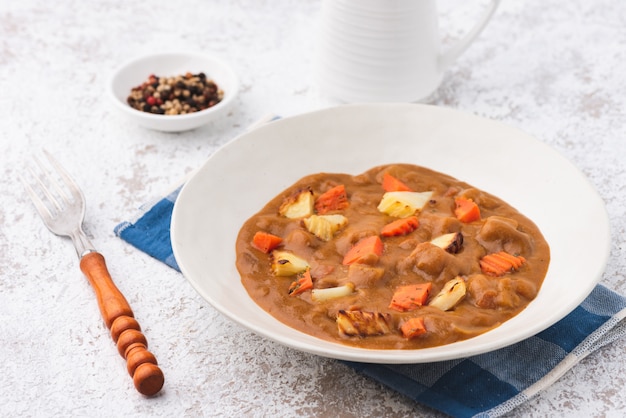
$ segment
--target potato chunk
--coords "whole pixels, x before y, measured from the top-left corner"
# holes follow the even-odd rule
[[[426,192],[393,191],[385,193],[377,208],[381,212],[394,217],[405,218],[413,215],[424,207],[427,202],[432,198],[433,192],[430,191]]]
[[[447,282],[439,293],[430,301],[428,305],[438,308],[444,311],[450,310],[464,298],[466,293],[466,284],[462,277],[457,277]]]
[[[303,220],[303,222],[308,231],[324,241],[330,241],[336,232],[348,224],[348,220],[345,216],[338,214],[333,214],[331,215],[313,215]]]
[[[279,210],[280,215],[284,216],[291,219],[303,218],[313,214],[314,204],[315,199],[314,198],[313,191],[309,188],[298,190],[287,198],[285,200],[280,207]]]
[[[271,265],[273,273],[277,276],[289,276],[304,272],[304,271],[310,267],[308,262],[288,251],[274,250],[271,254]]]

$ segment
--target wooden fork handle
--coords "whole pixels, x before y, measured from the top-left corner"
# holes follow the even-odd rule
[[[119,353],[127,361],[127,368],[137,390],[142,394],[148,396],[154,395],[160,391],[164,382],[164,376],[154,355],[147,350],[147,341],[126,299],[115,285],[107,269],[104,257],[99,252],[90,252],[82,256],[80,263],[80,268],[91,284],[96,294],[99,307],[106,325],[110,330],[113,340],[117,345]]]

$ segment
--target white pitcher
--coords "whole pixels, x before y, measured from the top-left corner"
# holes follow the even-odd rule
[[[416,102],[428,98],[438,87],[442,80],[444,71],[469,47],[490,20],[501,0],[492,0],[475,26],[461,39],[444,52],[441,47],[436,0],[322,0],[319,35],[315,63],[315,73],[321,91],[327,95],[345,102]]]

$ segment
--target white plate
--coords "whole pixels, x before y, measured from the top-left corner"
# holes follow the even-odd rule
[[[609,252],[610,229],[604,204],[585,177],[569,162],[551,148],[520,131],[499,123],[449,109],[417,104],[348,105],[278,120],[238,137],[212,155],[181,191],[174,208],[171,231],[174,254],[183,273],[200,295],[230,319],[267,338],[302,351],[333,358],[365,362],[392,363],[419,363],[466,357],[501,348],[536,334],[564,317],[583,301],[601,278]],[[280,192],[305,175],[321,172],[361,173],[375,166],[389,163],[411,163],[446,173],[502,198],[533,220],[540,228],[551,247],[551,263],[540,294],[522,313],[495,329],[472,339],[439,347],[416,350],[368,350],[323,341],[285,326],[256,305],[242,285],[235,264],[235,240],[243,223]]]
[[[239,91],[239,82],[236,75],[228,64],[215,56],[191,52],[162,52],[139,57],[128,61],[115,70],[108,83],[108,94],[115,108],[123,115],[145,128],[167,132],[179,132],[197,128],[219,117],[224,117],[234,103]],[[145,112],[130,107],[126,101],[131,89],[142,84],[152,74],[162,77],[170,77],[184,74],[188,72],[195,73],[204,72],[209,79],[213,80],[224,93],[222,101],[216,105],[207,109],[193,113],[178,115],[162,115]]]

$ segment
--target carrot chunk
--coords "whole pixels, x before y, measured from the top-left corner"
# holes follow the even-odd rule
[[[319,196],[315,202],[315,209],[318,214],[324,214],[333,211],[346,209],[349,205],[349,203],[344,184],[333,187]]]
[[[343,265],[349,265],[355,263],[359,263],[363,262],[367,264],[373,259],[377,261],[379,256],[383,253],[383,244],[378,234],[361,239],[345,254],[343,261]]]
[[[470,199],[468,199],[461,197],[455,198],[455,210],[454,212],[457,218],[462,222],[466,223],[470,223],[477,220],[480,220],[480,210],[477,204]]]
[[[383,175],[382,187],[386,192],[399,191],[413,191],[412,189],[400,180],[389,174],[386,171]]]
[[[487,275],[497,277],[513,271],[522,266],[527,260],[521,256],[515,256],[503,251],[500,252],[484,255],[479,262],[482,272]]]
[[[253,246],[265,253],[268,253],[277,247],[282,242],[282,238],[272,234],[262,231],[257,231],[254,236],[252,242]]]
[[[288,291],[289,295],[294,296],[301,293],[305,291],[313,288],[312,278],[310,273],[310,269],[308,269],[303,272],[298,274],[295,281],[291,283]]]
[[[415,310],[420,306],[424,305],[432,289],[432,283],[428,282],[429,283],[413,284],[398,287],[394,293],[389,308],[392,309],[403,312]]]
[[[424,322],[424,320],[421,316],[416,318],[411,318],[406,321],[401,325],[400,329],[402,334],[405,338],[410,339],[414,338],[427,332]]]
[[[415,216],[409,216],[411,217],[395,220],[390,223],[385,225],[381,230],[381,236],[385,237],[405,235],[415,230],[419,225],[419,219]]]

